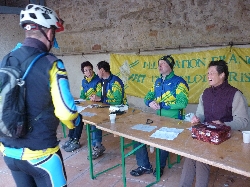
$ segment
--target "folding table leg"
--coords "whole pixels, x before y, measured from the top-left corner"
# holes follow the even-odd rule
[[[168,167],[169,169],[172,168],[173,165],[177,163],[180,163],[181,157],[180,155],[177,155],[176,160],[175,162],[171,163],[170,158],[170,154],[169,152],[168,161]]]
[[[93,170],[93,162],[92,155],[91,140],[91,135],[90,124],[86,124],[87,135],[88,147],[88,157],[90,165],[90,175],[91,179],[94,179],[95,178]]]
[[[124,187],[126,187],[126,172],[125,163],[125,159],[126,157],[124,151],[125,153],[124,142],[124,137],[120,137],[120,145],[121,151],[122,161],[121,159],[122,163],[122,176]]]

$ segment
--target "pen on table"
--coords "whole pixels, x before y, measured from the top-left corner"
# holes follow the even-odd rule
[[[182,123],[183,123],[183,121],[179,121],[178,124],[178,125]]]

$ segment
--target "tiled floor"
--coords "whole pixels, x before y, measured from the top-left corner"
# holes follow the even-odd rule
[[[99,176],[94,180],[90,179],[89,170],[89,163],[87,159],[87,145],[86,134],[87,133],[83,132],[81,142],[82,147],[77,151],[72,153],[68,153],[63,150],[62,151],[68,179],[68,187],[98,187],[123,187],[121,171],[121,167],[116,168],[103,174]],[[249,178],[236,174],[220,169],[211,166],[211,173],[210,178],[209,187],[250,187],[250,178]],[[105,154],[100,158],[94,161],[94,169],[95,173],[102,171],[107,168],[116,164],[120,162],[119,138],[112,135],[109,135],[104,137],[103,143],[106,148]],[[135,156],[132,155],[126,159],[126,167],[127,187],[143,187],[154,181],[155,177],[151,174],[146,174],[139,177],[134,177],[130,176],[129,171],[136,168],[136,163]],[[169,187],[178,187],[181,172],[184,159],[182,159],[180,164],[176,164],[170,169],[166,168],[160,182],[153,186],[160,187],[166,186]],[[0,158],[0,187],[15,187],[15,184],[8,169],[5,164],[1,155]],[[60,126],[59,125],[58,134],[58,138],[61,140],[60,145],[61,145],[68,139],[63,138],[63,134]],[[155,165],[155,153],[149,154],[152,165]],[[171,154],[171,160],[174,160],[175,155]]]

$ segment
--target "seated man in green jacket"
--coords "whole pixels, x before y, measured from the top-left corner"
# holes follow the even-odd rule
[[[110,70],[110,66],[108,62],[104,61],[100,61],[97,65],[98,71],[98,75],[101,80],[102,88],[102,93],[101,97],[100,97],[96,95],[92,95],[91,98],[92,101],[100,101],[103,103],[111,105],[116,105],[127,104],[126,94],[125,93],[124,89],[124,85],[121,79],[117,76],[112,74]],[[96,146],[92,147],[92,158],[95,159],[99,157],[103,154],[106,149],[105,148],[102,144],[102,141],[96,142]],[[92,136],[96,136],[96,133],[102,134],[102,133],[101,129],[92,133]]]
[[[145,104],[153,109],[157,111],[157,115],[178,119],[184,119],[183,109],[187,107],[188,101],[188,92],[189,88],[186,82],[183,78],[178,76],[174,74],[173,68],[175,63],[174,59],[170,55],[161,57],[158,62],[158,69],[160,73],[160,77],[156,80],[152,88],[147,94],[144,99]],[[145,145],[136,151],[136,157],[138,168],[129,172],[133,176],[139,176],[145,173],[148,174],[153,173],[154,176],[156,176],[156,170],[153,171],[151,163],[150,165],[147,149]],[[168,156],[168,152],[160,149],[160,176],[162,176],[164,169],[166,165],[166,161]],[[133,145],[136,147],[142,144],[137,142]]]

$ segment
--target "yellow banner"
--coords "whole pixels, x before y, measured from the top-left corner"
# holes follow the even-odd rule
[[[248,100],[248,106],[250,102],[250,48],[243,48],[227,47],[219,49],[197,52],[178,54],[171,55],[175,60],[174,70],[175,74],[184,78],[187,82],[189,86],[189,103],[198,103],[200,94],[209,86],[207,80],[207,67],[210,61],[223,59],[228,63],[229,71],[229,83],[240,90]],[[125,86],[125,90],[128,95],[136,96],[142,98],[143,98],[152,86],[157,77],[159,77],[158,64],[158,59],[165,54],[159,55],[129,55],[111,54],[110,59],[112,73],[119,76],[122,79]]]

